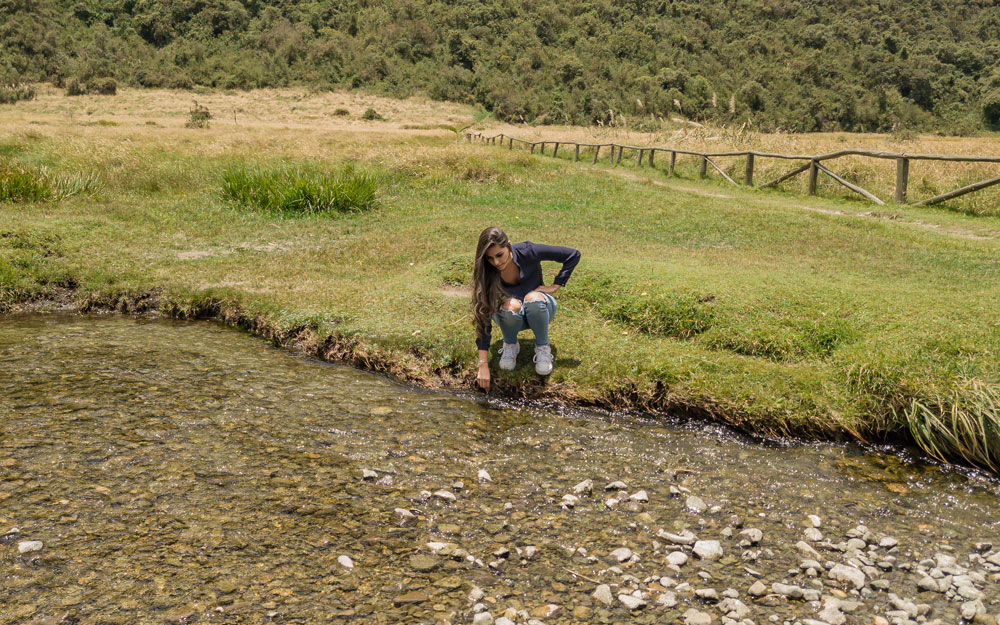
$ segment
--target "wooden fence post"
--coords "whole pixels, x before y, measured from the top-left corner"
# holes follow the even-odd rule
[[[675,150],[670,152],[670,157],[669,170],[668,175],[673,176],[674,174],[676,159],[677,154]]]
[[[808,195],[815,195],[817,191],[817,187],[818,169],[816,160],[811,160],[809,170]]]
[[[553,158],[557,157],[558,150],[560,146],[560,142],[555,142],[553,153]]]
[[[574,160],[575,161],[579,161],[580,146],[578,143],[575,145]]]
[[[618,150],[618,154],[616,160],[616,164],[620,164],[623,154],[624,150],[624,146],[619,146]]]
[[[545,141],[541,141],[543,142],[540,142],[540,153],[541,155],[545,155],[545,146],[546,142]]]
[[[616,148],[615,144],[611,144],[610,149],[610,164],[614,165],[615,159],[615,148]]]
[[[534,152],[534,148],[535,150],[536,143],[532,142],[534,143],[531,143],[530,152],[532,155]]]
[[[654,167],[654,159],[655,149],[651,149],[649,155],[648,164],[650,168]]]
[[[596,164],[598,159],[599,151],[601,146],[599,145],[595,145],[594,153],[593,158],[593,164]]]
[[[512,150],[514,139],[512,138],[509,139],[508,149],[511,150]]]
[[[895,193],[895,202],[902,204],[906,202],[908,180],[909,158],[897,158],[896,184]]]
[[[703,155],[701,158],[700,173],[700,178],[707,178],[707,173],[708,157]]]
[[[753,185],[754,154],[751,152],[746,155],[746,164],[744,182],[745,186],[752,187]]]
[[[640,167],[642,166],[642,162],[644,158],[644,150],[640,149],[638,152],[637,162],[637,166]]]

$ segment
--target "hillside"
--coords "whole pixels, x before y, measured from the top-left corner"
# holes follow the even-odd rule
[[[840,1],[825,3],[795,0],[609,1],[562,0],[469,2],[242,0],[199,0],[153,1],[39,0],[0,3],[0,82],[52,80],[59,86],[74,78],[82,83],[108,77],[130,86],[188,88],[198,85],[232,89],[294,85],[363,88],[394,96],[424,94],[436,99],[481,105],[502,120],[541,123],[607,124],[678,116],[720,123],[751,123],[758,129],[881,131],[900,129],[966,134],[1000,125],[1000,8],[987,0]]]

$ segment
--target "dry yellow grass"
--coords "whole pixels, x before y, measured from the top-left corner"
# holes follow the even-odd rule
[[[210,125],[216,128],[274,128],[294,130],[364,132],[381,133],[405,130],[409,136],[418,132],[438,133],[450,131],[435,126],[462,126],[471,122],[474,108],[464,105],[431,101],[425,98],[393,99],[364,93],[331,91],[314,92],[300,88],[195,93],[187,91],[152,89],[121,89],[116,96],[90,95],[67,97],[62,89],[39,83],[36,99],[0,107],[0,128],[8,129],[28,123],[41,125],[72,126],[109,124],[128,125],[157,125],[173,128],[183,128],[194,102],[207,107],[213,116]],[[384,117],[385,121],[364,121],[360,117],[370,107]],[[337,109],[346,109],[350,115],[336,115]]]

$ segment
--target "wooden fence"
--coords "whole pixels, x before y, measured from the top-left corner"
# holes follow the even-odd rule
[[[746,159],[742,185],[753,188],[755,159],[768,158],[807,162],[757,187],[762,188],[774,186],[808,171],[808,193],[815,196],[820,172],[847,188],[880,205],[886,203],[874,194],[836,174],[823,163],[843,156],[860,156],[881,159],[894,159],[896,163],[895,203],[906,204],[910,161],[920,160],[987,163],[1000,163],[1000,157],[895,153],[867,150],[843,150],[821,155],[795,155],[750,151],[720,152],[703,152],[663,147],[626,145],[613,143],[583,143],[571,141],[529,141],[502,134],[489,136],[476,132],[470,132],[465,135],[469,142],[476,140],[486,144],[507,143],[508,149],[513,149],[515,142],[526,147],[533,153],[537,147],[544,156],[547,146],[552,146],[551,156],[556,157],[561,147],[572,148],[574,161],[580,161],[580,147],[593,149],[592,163],[597,163],[602,149],[609,148],[609,163],[619,164],[626,150],[633,152],[638,166],[642,166],[645,160],[649,167],[655,167],[656,152],[669,153],[669,174],[673,176],[678,155],[696,156],[700,162],[700,177],[706,178],[709,165],[733,185],[741,185],[724,171],[713,159],[723,157],[742,157]],[[1000,183],[1000,177],[995,177],[913,203],[916,206],[935,204],[995,185]]]

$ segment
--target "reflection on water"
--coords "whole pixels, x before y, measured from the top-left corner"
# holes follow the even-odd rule
[[[604,580],[608,552],[625,544],[645,558],[625,568],[662,567],[654,534],[689,527],[702,537],[718,538],[733,514],[763,531],[772,555],[752,564],[778,582],[800,559],[789,546],[802,539],[804,515],[817,513],[834,543],[859,523],[896,538],[914,560],[934,554],[943,543],[960,555],[973,551],[973,543],[997,536],[999,490],[995,481],[838,445],[760,446],[705,428],[685,428],[655,420],[583,412],[495,408],[458,396],[421,392],[372,375],[291,355],[234,330],[212,324],[108,318],[37,316],[0,320],[0,533],[20,528],[0,543],[0,622],[90,623],[323,621],[354,618],[357,622],[471,622],[470,587],[484,588],[490,611],[558,604],[563,610],[544,622],[575,622],[574,607],[592,610],[581,622],[658,622],[684,613],[686,603],[629,617],[621,604],[606,609],[589,598],[594,585],[569,572]],[[723,541],[728,555],[716,563],[686,566],[681,578],[706,570],[719,588],[745,589],[752,582],[739,562],[741,548]],[[607,508],[603,485],[621,479],[630,493],[645,488],[650,503]],[[561,498],[585,478],[595,481],[594,493],[571,510],[560,508]],[[700,515],[684,510],[685,488],[720,510]],[[756,619],[771,612],[811,618],[806,607],[757,607]],[[428,541],[454,543],[461,552],[430,555]],[[42,540],[43,550],[19,555],[17,543]],[[517,558],[517,548],[539,547],[535,560]],[[395,508],[411,509],[418,518],[401,524]],[[423,492],[452,491],[455,503]],[[595,562],[572,550],[579,547],[600,558]],[[481,468],[493,477],[488,484],[476,479]],[[353,570],[337,562],[344,554],[353,560]]]

